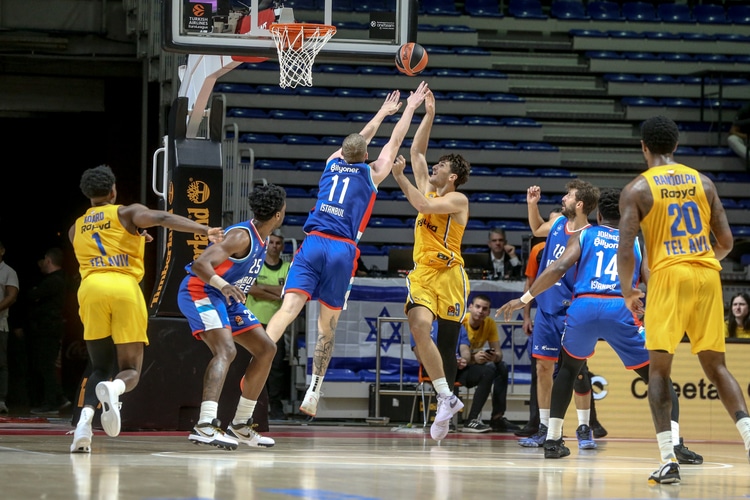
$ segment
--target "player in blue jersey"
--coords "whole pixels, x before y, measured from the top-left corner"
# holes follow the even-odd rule
[[[254,219],[226,227],[224,241],[208,247],[198,258],[186,267],[188,274],[179,287],[178,298],[179,308],[187,319],[194,337],[206,343],[213,355],[205,371],[199,420],[188,440],[197,444],[206,444],[229,450],[237,449],[239,441],[251,447],[269,447],[275,444],[272,439],[260,435],[251,428],[252,416],[258,399],[269,373],[276,350],[276,343],[270,339],[257,319],[245,306],[246,296],[264,263],[269,235],[282,224],[286,209],[286,191],[275,185],[256,186],[249,196],[249,203]],[[242,391],[234,418],[225,435],[217,418],[218,403],[229,367],[236,355],[236,343],[253,355],[246,369]]]
[[[358,133],[351,134],[344,139],[341,147],[329,157],[319,183],[317,200],[303,228],[307,235],[293,260],[284,289],[282,305],[267,324],[267,333],[275,343],[279,340],[288,326],[300,313],[308,300],[317,300],[320,305],[318,321],[318,336],[313,357],[312,382],[300,407],[301,411],[310,416],[316,416],[322,382],[333,352],[335,330],[341,311],[345,308],[353,277],[356,273],[359,254],[357,244],[369,221],[378,186],[390,173],[399,149],[408,131],[414,112],[422,103],[429,88],[423,81],[409,96],[401,116],[377,159],[368,163],[367,147],[385,118],[397,112],[402,107],[399,90],[391,92],[370,122]]]
[[[536,362],[537,385],[537,395],[540,422],[537,434],[519,440],[519,445],[526,447],[542,447],[546,438],[550,412],[551,392],[556,364],[559,358],[566,311],[572,299],[573,281],[572,276],[566,274],[550,289],[536,297],[537,308],[532,334],[532,355]],[[529,223],[535,236],[546,236],[547,240],[542,255],[537,276],[562,255],[570,236],[589,226],[588,216],[596,207],[599,194],[599,189],[585,181],[576,179],[567,183],[566,192],[562,199],[561,216],[545,221],[539,213],[538,204],[542,193],[538,186],[531,186],[527,191],[527,202]],[[581,449],[597,448],[589,424],[590,417],[591,391],[590,379],[587,370],[579,375],[576,386],[576,405],[579,411],[579,425],[576,431]],[[520,298],[525,305],[532,300],[527,292]]]
[[[606,340],[618,355],[627,369],[633,370],[648,384],[649,354],[645,347],[645,340],[641,321],[626,308],[617,272],[617,255],[619,239],[619,189],[608,189],[601,193],[598,203],[597,225],[590,226],[571,236],[562,255],[545,269],[536,279],[527,292],[534,297],[553,286],[565,275],[571,275],[574,280],[572,301],[567,310],[559,371],[552,386],[550,421],[544,448],[546,458],[561,458],[570,454],[562,439],[563,420],[573,394],[576,378],[587,359],[594,355],[598,339]],[[633,276],[632,288],[637,286],[642,275],[647,281],[648,269],[637,240],[633,243],[637,273]],[[680,463],[701,464],[704,458],[685,447],[681,439],[673,446]],[[678,437],[679,404],[677,395],[672,388],[672,424]],[[508,321],[511,312],[525,305],[519,298],[504,305],[499,311]]]

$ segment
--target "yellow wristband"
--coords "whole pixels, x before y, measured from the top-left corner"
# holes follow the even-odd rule
[[[528,290],[521,298],[520,296],[520,300],[523,304],[527,304],[531,302],[534,298],[534,297]]]
[[[224,286],[226,286],[230,284],[220,276],[216,274],[211,277],[211,278],[209,282],[210,285],[218,289],[218,290],[222,290]]]

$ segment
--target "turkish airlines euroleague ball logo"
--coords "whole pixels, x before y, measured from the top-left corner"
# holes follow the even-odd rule
[[[192,14],[197,17],[203,17],[206,15],[205,8],[203,4],[194,4],[192,8]]]
[[[187,188],[187,196],[188,200],[192,203],[198,204],[202,204],[206,202],[210,196],[210,189],[207,183],[203,181],[195,180],[191,180]]]

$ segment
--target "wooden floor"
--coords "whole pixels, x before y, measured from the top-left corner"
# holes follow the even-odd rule
[[[230,452],[189,444],[186,432],[124,433],[113,439],[96,430],[91,455],[69,454],[71,425],[65,420],[0,423],[0,498],[4,500],[27,499],[269,499],[360,500],[383,499],[509,499],[702,498],[711,499],[750,498],[750,464],[741,442],[690,442],[688,446],[706,457],[703,466],[681,466],[682,484],[649,486],[647,477],[658,466],[655,440],[601,439],[597,450],[578,450],[574,438],[568,441],[572,454],[563,460],[544,459],[542,449],[521,448],[512,434],[451,434],[439,445],[420,429],[389,426],[303,424],[299,425],[272,425],[268,434],[276,440],[276,446],[267,450],[243,448]]]

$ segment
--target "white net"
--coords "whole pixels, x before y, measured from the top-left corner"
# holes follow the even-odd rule
[[[271,35],[275,42],[280,66],[280,88],[294,88],[298,85],[312,87],[312,66],[315,58],[323,46],[329,41],[336,31],[335,26],[311,24],[271,24],[270,29]]]

